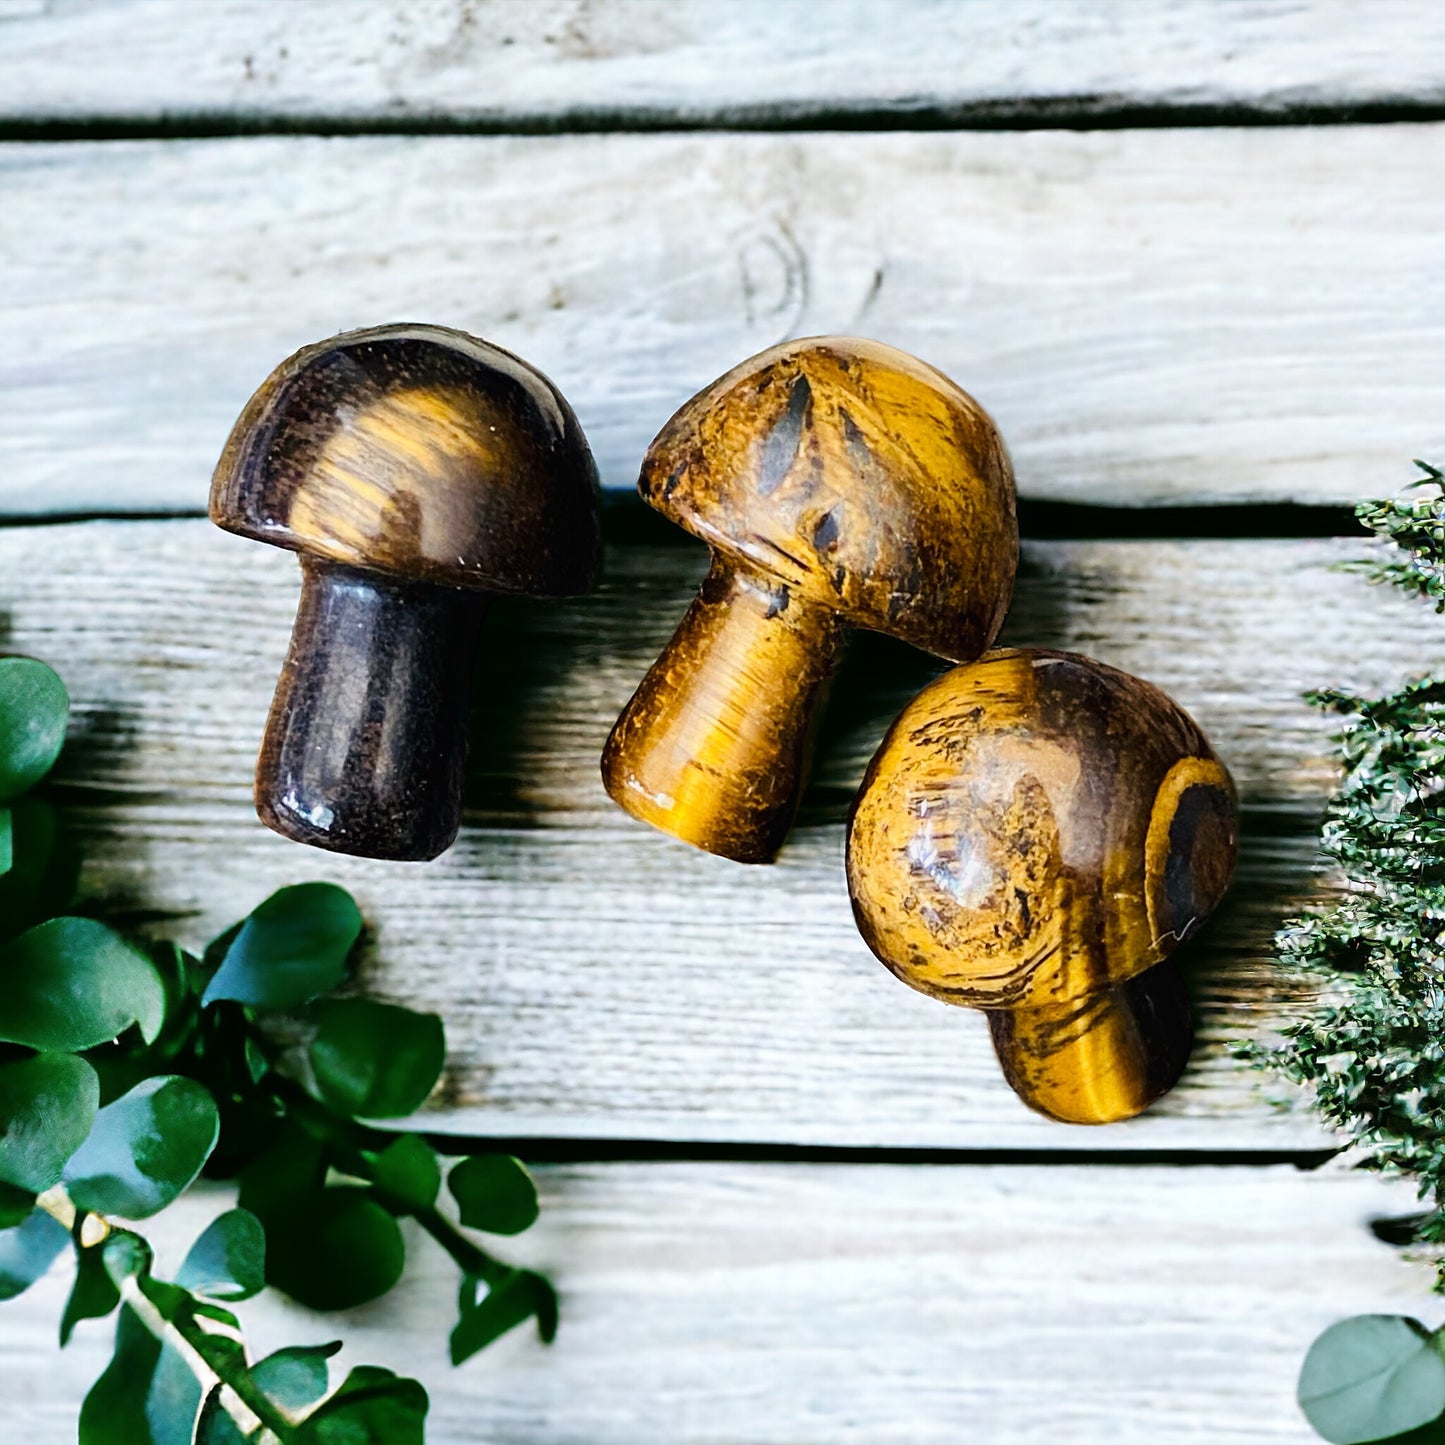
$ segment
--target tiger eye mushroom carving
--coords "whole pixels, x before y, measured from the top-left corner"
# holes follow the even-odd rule
[[[1201,925],[1226,892],[1236,856],[1236,798],[1230,776],[1193,720],[1159,688],[1075,653],[1001,649],[943,675],[919,694],[895,722],[867,770],[849,828],[847,871],[855,918],[873,953],[904,982],[942,1000],[986,1009],[1005,1077],[1030,1107],[1068,1123],[1102,1123],[1133,1116],[1173,1085],[1187,1060],[1191,1029],[1183,982],[1168,956]]]
[[[596,577],[598,548],[596,469],[575,415],[551,382],[517,357],[464,333],[434,326],[394,325],[355,331],[302,349],[276,369],[248,404],[232,431],[213,478],[211,520],[229,531],[301,553],[302,591],[290,651],[280,677],[258,761],[254,799],[262,821],[290,838],[341,852],[392,859],[431,859],[451,844],[459,826],[474,642],[488,592],[562,597],[588,591]]]
[[[934,368],[889,346],[855,338],[826,337],[788,343],[751,358],[685,404],[655,438],[643,463],[638,488],[648,504],[711,546],[713,562],[697,598],[617,722],[606,745],[601,767],[608,793],[632,815],[707,851],[745,862],[767,862],[782,844],[796,811],[818,702],[850,627],[885,632],[954,661],[975,658],[996,636],[1010,597],[1019,548],[1010,460],[993,422],[979,404]]]

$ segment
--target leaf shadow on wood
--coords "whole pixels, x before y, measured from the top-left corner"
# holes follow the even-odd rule
[[[188,916],[172,908],[157,907],[145,886],[144,869],[105,869],[104,882],[85,868],[85,860],[98,857],[125,858],[135,854],[138,838],[129,813],[139,805],[175,802],[172,794],[159,790],[141,790],[122,784],[127,758],[138,746],[141,728],[133,713],[116,705],[96,705],[72,716],[72,725],[57,765],[37,792],[55,804],[64,833],[78,850],[81,870],[80,912],[105,919],[117,928],[144,931],[159,925],[172,925]]]

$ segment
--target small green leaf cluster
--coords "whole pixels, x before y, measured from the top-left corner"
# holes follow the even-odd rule
[[[379,1297],[399,1280],[406,1255],[400,1221],[411,1218],[457,1262],[462,1280],[450,1354],[456,1364],[528,1318],[548,1340],[556,1329],[556,1296],[542,1275],[498,1261],[467,1232],[518,1234],[537,1219],[537,1192],[522,1165],[505,1154],[463,1156],[445,1175],[456,1218],[441,1208],[444,1163],[424,1137],[375,1124],[415,1113],[437,1085],[446,1055],[441,1019],[368,998],[332,996],[347,980],[364,923],[352,897],[330,884],[284,887],[195,957],[175,945],[135,942],[94,919],[65,914],[77,873],[56,813],[30,791],[57,761],[69,705],[57,676],[32,659],[0,658],[0,1162],[0,1300],[22,1293],[69,1247],[76,1257],[76,1278],[59,1327],[63,1346],[81,1321],[117,1314],[115,1356],[82,1408],[79,1445],[339,1445],[353,1441],[421,1442],[427,1401],[421,1385],[373,1367],[356,1367],[331,1391],[327,1359],[340,1346],[285,1350],[253,1364],[230,1305],[271,1284],[313,1309],[344,1309]],[[164,1210],[202,1174],[238,1180],[239,1205],[205,1232],[173,1281],[156,1278],[150,1247],[132,1225]]]
[[[1324,690],[1310,700],[1339,716],[1344,779],[1327,812],[1320,845],[1343,877],[1334,902],[1286,923],[1275,940],[1280,962],[1320,980],[1320,997],[1270,1045],[1246,1042],[1236,1052],[1309,1088],[1315,1109],[1342,1134],[1362,1165],[1415,1180],[1427,1208],[1415,1227],[1421,1241],[1445,1247],[1445,679],[1425,677],[1377,699]],[[1445,1444],[1445,1365],[1441,1339],[1416,1321],[1390,1316],[1365,1316],[1340,1322],[1315,1341],[1300,1379],[1300,1402],[1312,1424],[1328,1440],[1343,1442],[1395,1439]],[[1423,476],[1405,498],[1360,505],[1358,517],[1394,550],[1350,567],[1445,608],[1445,476],[1421,462]],[[1437,1287],[1445,1287],[1445,1248],[1436,1249]]]
[[[1445,511],[1440,500],[1445,474],[1429,463],[1416,460],[1422,474],[1408,491],[1410,495],[1389,500],[1365,502],[1356,509],[1359,519],[1371,532],[1397,546],[1400,553],[1383,561],[1365,560],[1349,569],[1363,571],[1374,580],[1396,585],[1411,595],[1433,601],[1437,612],[1445,612]]]

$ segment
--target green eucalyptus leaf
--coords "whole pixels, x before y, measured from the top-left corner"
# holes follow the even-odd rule
[[[191,1445],[196,1417],[203,1397],[198,1380],[176,1352],[156,1338],[129,1306],[123,1306],[119,1314],[114,1356],[85,1399],[80,1416],[79,1445]]]
[[[273,1211],[264,1218],[267,1237],[266,1280],[309,1308],[321,1310],[347,1309],[379,1297],[396,1284],[404,1264],[404,1245],[396,1219],[375,1200],[369,1190],[352,1185],[333,1185],[293,1198],[285,1210]]]
[[[138,1046],[129,1034],[86,1051],[85,1057],[99,1075],[101,1105],[109,1105],[147,1077],[169,1072],[171,1063],[194,1036],[196,1013],[193,1000],[189,997],[185,956],[173,943],[146,944],[146,950],[161,980],[165,999],[165,1020],[158,1037],[143,1047]]]
[[[413,1212],[429,1208],[435,1203],[441,1184],[440,1165],[435,1152],[416,1134],[404,1134],[378,1153],[368,1153],[364,1156],[370,1168],[370,1177],[377,1190],[396,1211]]]
[[[310,1049],[311,1064],[322,1099],[339,1112],[366,1118],[391,1118],[412,1114],[427,1098],[440,1076],[445,1056],[444,1030],[440,1017],[364,998],[330,999],[318,1007],[318,1029]]]
[[[46,1212],[36,1209],[19,1225],[0,1231],[0,1300],[7,1300],[17,1296],[43,1276],[53,1261],[71,1240],[68,1231]]]
[[[163,979],[146,953],[103,924],[90,919],[63,917],[38,924],[0,948],[0,1039],[46,1052],[80,1052],[113,1039],[135,1024],[148,1044],[158,1036],[164,1020],[166,1001]]]
[[[472,1155],[454,1166],[448,1177],[448,1186],[459,1206],[461,1223],[488,1233],[511,1235],[524,1231],[536,1221],[539,1211],[535,1185],[520,1161],[506,1154]]]
[[[191,1248],[176,1277],[176,1284],[188,1290],[220,1300],[241,1301],[256,1295],[265,1285],[265,1235],[260,1221],[247,1210],[237,1208],[222,1214],[206,1229]]]
[[[0,1182],[0,1230],[11,1228],[23,1222],[29,1215],[35,1204],[34,1192],[17,1188]]]
[[[146,1080],[98,1113],[89,1138],[72,1157],[63,1174],[68,1193],[78,1208],[134,1219],[146,1218],[173,1202],[194,1180],[218,1138],[218,1114],[212,1097],[201,1083],[181,1076],[162,1076]]]
[[[1316,1432],[1335,1445],[1384,1440],[1429,1423],[1445,1412],[1445,1363],[1424,1326],[1416,1320],[1400,1316],[1363,1315],[1336,1322],[1314,1341],[1304,1361],[1297,1390],[1300,1406]]]
[[[0,876],[8,874],[13,866],[13,810],[8,807],[0,807]]]
[[[57,674],[43,662],[23,657],[0,657],[0,802],[7,802],[27,791],[50,771],[63,746],[69,710],[68,695]]]
[[[340,1340],[321,1345],[288,1347],[277,1351],[251,1368],[251,1376],[256,1385],[274,1402],[288,1412],[299,1412],[307,1409],[326,1394],[329,1381],[327,1361],[342,1349]]]
[[[0,1180],[21,1190],[40,1194],[58,1182],[65,1164],[89,1134],[99,1103],[99,1079],[89,1063],[68,1053],[52,1054],[43,1053],[0,1066],[0,1171]]]
[[[201,962],[202,972],[205,976],[202,982],[202,992],[211,975],[219,968],[232,944],[240,933],[247,920],[243,919],[230,926],[205,946]]]
[[[104,1267],[118,1288],[131,1278],[145,1278],[153,1266],[153,1252],[148,1242],[130,1230],[115,1229],[100,1245]]]
[[[53,805],[43,798],[25,797],[10,805],[12,860],[10,872],[0,873],[0,943],[11,939],[38,922],[64,913],[74,898],[79,869],[79,853]]]
[[[259,1428],[249,1434],[242,1431],[227,1412],[222,1384],[215,1384],[206,1396],[196,1426],[194,1445],[257,1445],[266,1439],[265,1432]]]
[[[219,958],[219,964],[203,995],[203,1005],[229,999],[258,1009],[286,1009],[305,1003],[334,989],[345,977],[348,959],[362,929],[362,917],[348,892],[332,884],[308,883],[283,888],[272,895],[247,917]]]
[[[539,1335],[545,1343],[555,1337],[558,1311],[556,1294],[549,1281],[534,1271],[512,1268],[488,1286],[473,1276],[464,1276],[459,1295],[459,1319],[450,1336],[450,1354],[453,1365],[458,1365],[516,1326],[536,1316]]]
[[[1390,1437],[1389,1445],[1445,1445],[1445,1420],[1436,1420],[1413,1430]]]
[[[60,1329],[60,1343],[62,1347],[67,1345],[77,1325],[83,1320],[108,1316],[120,1302],[119,1291],[106,1266],[103,1243],[77,1249],[77,1274],[62,1317]]]
[[[301,1423],[295,1437],[295,1445],[424,1445],[424,1423],[429,1404],[427,1394],[418,1381],[399,1377],[380,1367],[355,1367],[341,1386]]]
[[[324,1152],[318,1140],[287,1119],[279,1125],[262,1150],[250,1159],[239,1173],[239,1205],[257,1216],[267,1227],[273,1214],[292,1212],[294,1199],[317,1192],[324,1182],[327,1166]]]

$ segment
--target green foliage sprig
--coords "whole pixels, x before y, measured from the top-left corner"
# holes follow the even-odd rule
[[[346,1309],[383,1295],[401,1276],[406,1252],[399,1221],[409,1217],[457,1263],[462,1283],[449,1353],[457,1364],[528,1318],[549,1341],[557,1325],[556,1294],[542,1275],[499,1261],[469,1233],[516,1235],[537,1219],[537,1192],[520,1162],[501,1154],[463,1156],[445,1175],[457,1218],[440,1207],[444,1165],[426,1139],[369,1122],[412,1115],[436,1086],[446,1054],[441,1019],[365,998],[331,996],[347,979],[363,922],[354,900],[340,888],[315,882],[281,889],[195,957],[175,945],[130,940],[94,919],[66,915],[78,869],[53,806],[30,792],[56,762],[65,736],[69,699],[54,672],[34,659],[0,657],[0,1300],[17,1296],[71,1248],[77,1273],[59,1328],[62,1346],[82,1321],[117,1315],[115,1355],[86,1398],[79,1422],[79,1445],[421,1445],[428,1400],[422,1385],[375,1366],[355,1366],[333,1390],[328,1363],[341,1344],[289,1348],[253,1362],[231,1306],[272,1285],[315,1310]],[[238,1180],[240,1206],[220,1216],[195,1243],[174,1281],[156,1277],[151,1247],[133,1226],[171,1205],[203,1173]],[[298,1019],[310,1033],[308,1048],[294,1046]]]
[[[1415,1231],[1434,1251],[1438,1288],[1445,1288],[1445,679],[1427,676],[1378,699],[1322,690],[1310,700],[1339,716],[1344,779],[1328,810],[1320,845],[1344,877],[1336,902],[1286,924],[1275,940],[1280,962],[1321,980],[1320,1001],[1285,1027],[1277,1045],[1243,1044],[1242,1055],[1309,1088],[1315,1109],[1338,1130],[1363,1166],[1415,1179],[1426,1208]],[[1299,1381],[1299,1402],[1318,1434],[1340,1444],[1394,1439],[1418,1445],[1445,1445],[1445,1330],[1430,1331],[1417,1320],[1375,1314],[1339,1321],[1313,1343]],[[1400,499],[1363,503],[1356,511],[1362,523],[1395,550],[1348,565],[1348,569],[1445,607],[1445,474],[1421,462],[1421,479]]]

